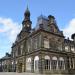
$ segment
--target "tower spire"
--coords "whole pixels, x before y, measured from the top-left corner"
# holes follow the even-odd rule
[[[31,29],[31,25],[32,23],[30,19],[30,12],[28,8],[28,4],[24,14],[24,19],[22,23],[23,26],[23,30],[29,32]]]
[[[28,17],[30,17],[30,12],[28,6],[28,4],[26,10],[24,14],[25,18]]]

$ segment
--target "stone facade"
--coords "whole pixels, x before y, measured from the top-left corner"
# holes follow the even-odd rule
[[[11,57],[12,55],[11,59],[12,67],[12,71],[17,72],[25,72],[38,73],[55,74],[64,74],[75,73],[75,36],[73,33],[72,38],[74,40],[65,39],[65,38],[62,31],[60,31],[58,27],[54,16],[50,15],[47,17],[46,17],[42,15],[38,17],[37,23],[35,28],[33,30],[31,26],[32,23],[30,19],[30,12],[28,8],[27,8],[24,14],[24,19],[22,23],[22,29],[21,31],[17,36],[15,43],[13,43],[12,48]]]
[[[11,61],[11,54],[7,53],[6,54],[3,58],[0,59],[0,72],[8,72],[12,71],[11,68],[12,68]]]

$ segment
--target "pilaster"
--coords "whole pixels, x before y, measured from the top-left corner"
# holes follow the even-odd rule
[[[32,55],[31,62],[31,71],[33,74],[34,70],[34,57]]]
[[[44,56],[40,55],[39,58],[39,73],[41,73],[42,74],[44,70],[45,66],[44,65]]]

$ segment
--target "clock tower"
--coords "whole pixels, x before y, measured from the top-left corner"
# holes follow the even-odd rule
[[[30,32],[31,28],[31,25],[32,23],[30,19],[30,12],[28,8],[28,6],[24,14],[24,19],[22,23],[23,27],[22,26],[22,30],[26,32]]]

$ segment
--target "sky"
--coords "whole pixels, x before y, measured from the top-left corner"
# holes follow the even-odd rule
[[[11,49],[12,45],[14,42],[18,33],[21,31],[22,25],[23,24],[21,24],[24,18],[24,13],[26,9],[27,6],[27,4],[31,14],[32,27],[35,27],[37,22],[37,17],[41,15],[41,14],[45,16],[51,15],[55,16],[56,22],[57,20],[57,24],[59,28],[59,29],[63,31],[65,38],[69,37],[70,39],[71,37],[71,36],[74,32],[75,34],[75,0],[0,0],[0,58],[4,56],[6,52],[7,52],[11,53]]]

